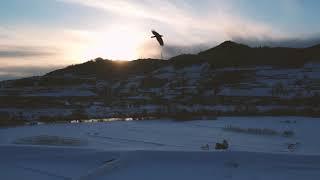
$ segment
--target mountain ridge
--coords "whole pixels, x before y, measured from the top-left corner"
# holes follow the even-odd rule
[[[74,65],[47,73],[45,76],[55,76],[67,73],[74,73],[77,75],[92,75],[99,78],[121,77],[125,77],[131,74],[146,74],[159,68],[168,65],[174,65],[174,67],[179,68],[194,64],[203,63],[208,62],[213,68],[234,67],[264,65],[294,67],[301,66],[310,61],[320,61],[320,45],[316,45],[308,48],[298,48],[276,47],[249,47],[249,46],[231,41],[226,41],[217,46],[197,54],[183,54],[173,57],[168,60],[154,59],[140,59],[132,61],[119,62],[106,59],[99,58],[80,64]]]
[[[148,58],[150,59],[139,59],[131,61],[117,61],[100,58],[98,58],[79,64],[71,65],[64,68],[55,70],[47,73],[42,77],[49,78],[55,76],[61,76],[74,75],[83,77],[84,76],[101,79],[121,79],[126,78],[131,75],[145,75],[155,70],[165,66],[172,65],[177,69],[196,64],[207,63],[213,68],[237,67],[260,66],[266,65],[266,66],[289,67],[299,67],[309,62],[320,61],[320,44],[304,48],[274,47],[251,47],[247,45],[231,41],[226,41],[214,47],[196,54],[183,54],[173,57],[168,60],[156,59]]]

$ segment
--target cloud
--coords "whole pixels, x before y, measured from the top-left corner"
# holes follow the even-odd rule
[[[178,51],[189,53],[194,53],[196,49],[201,49],[204,47],[212,47],[226,40],[239,40],[250,43],[249,45],[254,45],[259,42],[259,43],[271,45],[270,41],[275,41],[291,39],[297,34],[289,34],[271,24],[256,21],[244,16],[235,5],[234,0],[224,1],[217,0],[207,1],[199,1],[196,3],[189,1],[178,0],[174,1],[165,0],[161,1],[145,0],[119,0],[115,1],[111,0],[62,0],[66,2],[75,3],[104,10],[109,13],[113,13],[113,16],[119,18],[119,22],[126,22],[133,17],[136,23],[150,29],[155,29],[164,34],[166,46],[163,52],[169,56],[176,55]],[[139,57],[157,57],[161,50],[148,39],[145,39],[138,49],[139,53]],[[198,10],[193,6],[199,6]]]
[[[150,29],[155,29],[164,35],[165,45],[163,53],[166,58],[182,53],[195,53],[206,48],[212,47],[226,40],[232,40],[248,44],[254,46],[258,45],[285,46],[303,46],[316,41],[314,35],[297,34],[284,30],[270,22],[260,21],[249,16],[245,16],[242,9],[237,6],[238,0],[201,0],[197,1],[189,0],[163,0],[159,1],[147,0],[55,0],[65,3],[70,3],[68,8],[72,7],[74,4],[95,10],[99,9],[99,12],[106,13],[106,18],[103,20],[104,24],[92,25],[78,29],[71,29],[71,27],[80,27],[73,24],[68,24],[64,27],[57,27],[53,25],[43,26],[27,24],[23,24],[10,28],[0,28],[0,32],[1,44],[13,47],[39,46],[48,47],[43,49],[37,48],[28,50],[16,48],[12,48],[9,50],[0,50],[0,56],[7,57],[34,57],[38,59],[43,56],[50,57],[55,63],[63,61],[65,64],[76,63],[100,56],[107,58],[115,58],[130,57],[130,59],[138,58],[159,57],[161,48],[149,37]],[[301,0],[274,0],[270,3],[275,5],[279,8],[289,12],[285,14],[296,14],[302,11],[300,8]],[[254,4],[249,0],[245,0],[240,2]],[[100,15],[97,22],[102,22]],[[301,37],[297,41],[295,37]],[[80,22],[73,22],[76,24]]]
[[[90,42],[89,33],[82,30],[72,29],[68,29],[68,27],[41,27],[31,24],[27,25],[21,24],[22,25],[16,24],[17,25],[12,25],[5,28],[0,28],[0,66],[17,65],[37,65],[42,66],[50,64],[67,65],[84,61],[85,59],[80,56],[83,47]]]
[[[301,48],[305,48],[320,44],[320,34],[315,34],[315,35],[295,37],[281,38],[277,39],[277,38],[268,37],[268,36],[261,38],[250,38],[238,36],[234,36],[231,40],[241,43],[256,47],[256,46],[260,46],[279,47],[284,47]]]
[[[159,21],[166,22],[172,20],[171,12],[175,12],[176,18],[180,18],[184,19],[188,17],[183,16],[184,12],[179,9],[186,3],[180,0],[176,3],[171,1],[165,0],[161,1],[145,0],[119,0],[115,1],[111,0],[60,0],[62,1],[80,4],[87,6],[96,8],[104,10],[115,13],[119,15],[126,16],[133,16],[141,18],[151,19]],[[180,4],[179,6],[176,4]]]
[[[11,42],[19,43],[13,45],[26,46],[27,44],[36,45],[47,46],[51,48],[59,48],[60,54],[64,54],[64,59],[69,59],[69,62],[80,62],[96,56],[102,56],[108,58],[121,58],[130,56],[130,59],[141,57],[155,57],[160,53],[160,49],[152,44],[148,34],[150,29],[155,29],[164,35],[166,46],[164,50],[164,54],[169,57],[177,54],[177,52],[190,53],[196,52],[196,49],[202,49],[205,47],[212,47],[226,40],[233,40],[247,43],[251,45],[279,45],[277,44],[286,45],[286,41],[290,46],[296,44],[300,46],[300,41],[287,41],[301,35],[286,32],[267,22],[258,21],[243,15],[243,9],[238,8],[235,0],[222,1],[220,0],[200,0],[196,2],[189,0],[165,0],[159,1],[147,0],[57,0],[66,3],[73,3],[87,7],[101,10],[107,13],[105,23],[98,26],[90,27],[89,26],[82,29],[74,29],[50,27],[32,27],[13,27],[14,30],[6,28],[0,28],[0,35],[10,37],[6,42],[12,45]],[[13,49],[11,52],[3,51],[1,56],[15,56],[19,57],[26,56],[51,56],[52,51],[23,51]],[[300,0],[284,0],[272,2],[278,5],[283,9],[286,8],[293,13],[297,11]],[[130,38],[126,43],[116,41],[113,39],[122,39],[123,34],[117,33],[120,28],[125,33],[131,33],[134,38]],[[119,43],[126,44],[130,44],[130,39],[133,39],[137,44],[131,43],[130,47],[120,47]],[[133,48],[138,48],[138,53],[130,52],[136,50]],[[124,56],[124,51],[131,51]],[[58,59],[63,59],[60,55]],[[3,31],[7,33],[1,33]]]
[[[21,46],[0,46],[0,59],[3,58],[11,58],[28,57],[47,56],[53,56],[57,54],[59,52],[52,50],[47,50],[51,48],[45,47],[39,47]]]

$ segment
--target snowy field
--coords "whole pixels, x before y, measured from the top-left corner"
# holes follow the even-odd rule
[[[43,179],[110,179],[114,180],[127,179],[147,180],[182,179],[238,179],[242,180],[285,179],[295,180],[306,179],[320,179],[320,143],[317,139],[320,134],[320,122],[318,118],[293,117],[222,117],[215,120],[178,122],[169,120],[131,121],[118,121],[102,123],[58,124],[4,128],[0,129],[0,179],[8,180],[15,179],[30,179],[34,180]],[[214,144],[224,139],[228,140],[230,146],[228,151],[214,151]],[[209,150],[200,147],[209,144]]]

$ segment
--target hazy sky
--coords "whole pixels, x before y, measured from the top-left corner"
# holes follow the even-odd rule
[[[150,39],[151,34],[150,30],[154,29],[163,34],[166,43],[165,54],[167,58],[178,53],[191,53],[198,52],[226,40],[233,40],[251,45],[288,46],[308,46],[320,42],[320,24],[318,19],[320,15],[320,1],[314,0],[170,0],[160,0],[156,1],[150,0],[0,0],[0,79],[5,79],[17,77],[42,74],[55,68],[86,61],[98,57],[113,59],[130,60],[140,58],[159,57],[159,48],[157,43],[154,39]]]

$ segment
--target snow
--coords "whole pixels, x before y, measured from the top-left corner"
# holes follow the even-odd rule
[[[9,113],[18,117],[20,117],[20,116],[29,121],[35,120],[39,120],[39,118],[44,117],[59,117],[68,116],[72,114],[72,109],[63,108],[65,109],[59,108],[0,108],[0,112],[5,112]]]
[[[48,97],[61,97],[83,96],[85,97],[90,96],[96,96],[96,94],[89,90],[77,89],[62,89],[60,90],[55,90],[43,92],[33,92],[29,94],[24,94],[24,96],[35,96],[39,97],[43,96]]]
[[[308,179],[320,179],[320,145],[315,138],[319,136],[320,122],[318,118],[295,117],[220,117],[216,120],[179,121],[166,120],[132,121],[115,121],[103,123],[48,124],[35,126],[26,126],[0,129],[0,179],[98,179],[110,179],[114,180],[127,179],[153,179],[157,180],[170,179],[238,179],[242,180],[253,179],[289,179],[293,180]],[[286,137],[280,134],[273,135],[241,133],[223,130],[230,125],[241,128],[271,129],[278,132],[283,132],[289,130],[294,132],[294,136]],[[226,151],[214,151],[214,144],[223,140],[227,139],[230,145],[230,149]],[[288,144],[298,144],[292,153],[288,148]],[[203,144],[209,144],[210,149],[207,151],[200,148]]]
[[[80,177],[86,175],[90,170],[95,169],[102,165],[106,161],[118,158],[118,153],[107,153],[99,151],[86,149],[57,148],[39,147],[30,147],[24,146],[20,147],[16,146],[2,146],[0,150],[2,163],[0,163],[0,170],[1,168],[0,177],[2,179],[6,179],[10,180],[17,179],[44,179],[48,180],[71,179],[76,177]],[[15,156],[2,156],[9,154],[13,155]]]
[[[299,68],[277,68],[265,66],[250,67],[244,68],[231,68],[211,69],[209,65],[205,63],[204,64],[192,65],[182,68],[175,68],[171,66],[160,68],[152,72],[148,76],[162,79],[163,86],[156,88],[146,88],[140,85],[145,76],[141,75],[137,76],[133,75],[126,79],[116,81],[98,80],[92,79],[87,83],[69,86],[54,86],[50,87],[35,85],[21,88],[14,86],[12,82],[3,82],[0,89],[0,96],[7,96],[14,99],[20,99],[30,100],[40,98],[38,109],[24,108],[26,104],[16,105],[12,103],[8,106],[3,101],[1,112],[8,112],[12,118],[21,118],[21,113],[25,119],[35,121],[40,121],[43,116],[56,116],[67,119],[74,110],[78,110],[76,106],[81,107],[86,105],[85,109],[89,118],[103,118],[118,114],[125,114],[129,116],[135,114],[144,112],[151,113],[164,108],[160,103],[158,108],[147,108],[137,105],[141,103],[147,106],[154,98],[161,99],[166,99],[172,102],[181,100],[179,108],[193,112],[197,111],[214,110],[220,110],[227,113],[234,113],[235,106],[231,99],[241,99],[248,98],[257,102],[261,102],[268,97],[272,97],[277,98],[272,100],[263,106],[256,107],[259,110],[266,111],[271,109],[281,111],[285,107],[278,104],[284,102],[294,102],[296,98],[308,101],[310,97],[317,96],[320,92],[320,63],[311,63]],[[248,77],[238,82],[223,82],[218,86],[212,86],[208,84],[214,76],[220,74],[228,76],[228,73],[234,74],[239,73]],[[220,103],[209,107],[201,103],[195,108],[191,105],[185,106],[182,102],[187,102],[192,97],[197,97],[201,93],[201,98],[213,99],[211,102]],[[96,99],[105,99],[104,96],[111,97],[120,95],[122,98],[114,98],[109,102],[96,102]],[[299,106],[297,105],[291,108],[300,109],[312,109],[303,103]],[[225,96],[226,100],[219,101],[215,102],[216,96]],[[42,102],[46,97],[57,97],[55,98],[50,98],[50,103]],[[257,106],[261,103],[249,103],[251,107]],[[136,105],[124,107],[120,106],[127,103]],[[85,99],[90,103],[85,103],[80,99]],[[279,101],[276,99],[281,99],[286,101]],[[62,101],[65,106],[61,105]],[[68,109],[64,110],[67,105]],[[312,110],[316,110],[313,106]]]
[[[137,121],[132,121],[126,122],[120,121],[107,123],[71,124],[53,124],[34,126],[27,126],[0,130],[0,144],[4,144],[9,145],[22,138],[31,137],[35,137],[40,135],[55,136],[60,136],[88,141],[88,148],[115,150],[175,150],[199,150],[201,145],[205,143],[213,144],[219,141],[223,138],[228,138],[232,143],[232,150],[239,151],[281,152],[285,149],[284,143],[297,141],[304,142],[303,148],[294,153],[303,153],[308,152],[307,154],[320,152],[320,143],[315,148],[311,142],[307,143],[306,141],[317,135],[318,130],[320,123],[317,118],[291,117],[281,117],[277,118],[263,117],[254,117],[250,118],[242,117],[221,117],[216,120],[179,122],[167,120]],[[292,138],[255,136],[243,134],[239,134],[223,131],[223,128],[228,125],[232,125],[245,128],[268,128],[280,131],[286,130],[289,125],[295,132],[296,137]],[[282,122],[286,120],[297,121],[293,124],[287,124]],[[264,150],[262,149],[266,147],[270,147]],[[246,144],[249,140],[250,145]]]
[[[235,152],[202,153],[192,152],[142,152],[131,153],[126,163],[127,168],[116,169],[113,173],[108,174],[96,179],[102,179],[109,178],[114,180],[127,179],[152,179],[156,180],[171,179],[185,179],[189,180],[196,179],[238,179],[242,180],[251,179],[303,179],[315,179],[319,175],[318,168],[320,164],[317,160],[319,160],[319,157],[296,157],[284,155],[272,155],[257,153]],[[276,177],[272,172],[276,172]],[[301,172],[297,170],[302,169]]]
[[[259,96],[266,97],[271,96],[271,90],[268,88],[254,88],[242,89],[230,88],[226,87],[222,89],[221,92],[217,93],[220,95],[229,96],[249,96],[247,97],[254,96]]]
[[[320,69],[320,64],[315,61],[315,62],[308,63],[304,65],[304,68],[309,69]]]
[[[153,72],[154,76],[157,78],[164,79],[168,79],[174,77],[176,73],[174,67],[172,66],[166,66],[168,67],[161,68]]]

